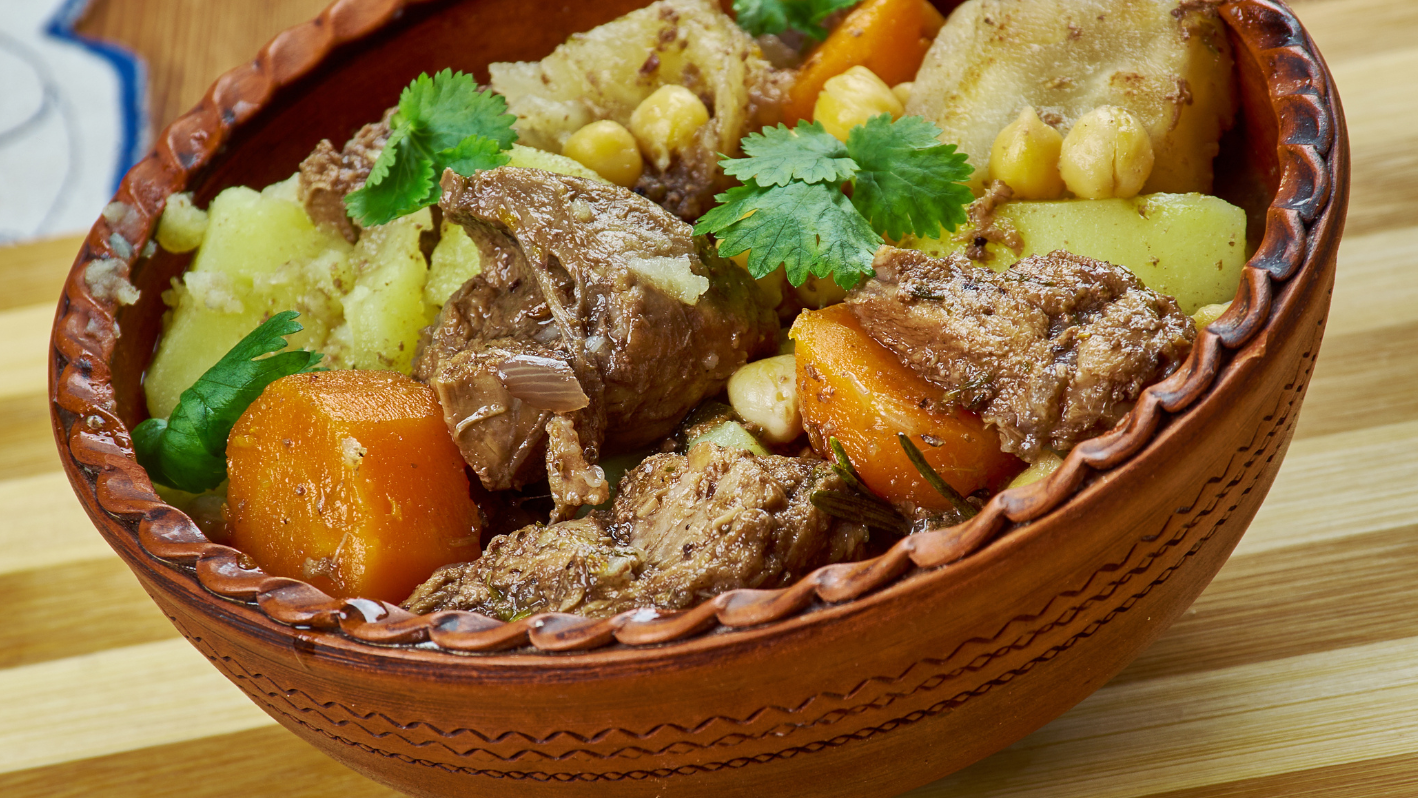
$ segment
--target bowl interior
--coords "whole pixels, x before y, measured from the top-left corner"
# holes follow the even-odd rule
[[[203,208],[222,189],[240,185],[260,188],[290,176],[320,140],[329,138],[338,147],[362,125],[378,119],[415,75],[447,68],[469,72],[486,82],[489,62],[540,59],[568,37],[647,4],[642,0],[606,0],[596,3],[530,4],[522,0],[437,0],[412,4],[376,34],[335,49],[317,68],[296,83],[278,90],[267,106],[238,130],[209,166],[198,171],[186,188]],[[1232,31],[1242,103],[1235,127],[1224,136],[1217,161],[1215,193],[1247,211],[1249,244],[1253,250],[1263,231],[1265,212],[1276,192],[1279,172],[1275,154],[1277,130],[1260,67],[1245,55]],[[162,291],[187,268],[192,256],[158,251],[134,270],[133,282],[141,291],[141,300],[117,313],[122,334],[115,352],[112,374],[119,415],[130,429],[148,416],[141,383],[161,331]],[[936,0],[936,5],[947,13],[962,0]]]

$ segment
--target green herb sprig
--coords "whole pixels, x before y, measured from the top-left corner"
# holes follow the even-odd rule
[[[149,418],[131,432],[137,459],[154,481],[196,494],[216,487],[226,478],[226,449],[228,436],[239,417],[272,381],[292,374],[315,371],[323,355],[302,349],[264,357],[287,347],[286,337],[303,329],[295,320],[297,313],[288,311],[276,314],[248,334],[180,396],[178,403],[168,419]]]
[[[802,285],[808,277],[830,278],[848,290],[873,273],[872,260],[885,235],[898,240],[909,232],[924,237],[939,237],[942,228],[951,232],[966,220],[965,208],[974,198],[964,183],[973,171],[955,145],[939,143],[940,128],[920,117],[905,117],[896,121],[884,113],[852,129],[845,144],[828,134],[820,123],[800,121],[795,129],[782,125],[746,136],[741,145],[746,157],[721,160],[725,172],[744,183],[715,197],[721,203],[700,218],[693,232],[718,236],[720,255],[733,256],[749,250],[748,267],[753,276],[762,278],[782,264],[792,285]],[[850,200],[841,187],[845,182],[851,186]]]
[[[796,30],[817,41],[825,40],[828,32],[821,23],[829,16],[837,11],[856,5],[861,0],[735,0],[733,6],[737,24],[752,35],[779,34],[790,28]]]
[[[397,112],[390,118],[390,134],[363,187],[345,196],[345,204],[352,218],[364,227],[378,226],[437,202],[440,195],[439,179],[447,167],[464,176],[506,164],[509,159],[505,153],[518,138],[512,127],[517,118],[507,112],[506,99],[487,90],[479,91],[474,76],[446,69],[431,77],[423,73],[401,92]]]

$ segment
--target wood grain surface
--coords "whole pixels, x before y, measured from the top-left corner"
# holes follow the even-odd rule
[[[1186,615],[1125,672],[1073,710],[1009,749],[911,795],[916,798],[1339,796],[1357,798],[1418,795],[1418,453],[1418,95],[1407,76],[1418,74],[1418,4],[1408,0],[1311,0],[1296,5],[1334,71],[1347,112],[1353,147],[1353,197],[1326,339],[1293,444],[1270,497],[1228,564]],[[180,638],[85,518],[60,471],[47,417],[45,359],[54,301],[79,243],[77,238],[0,249],[0,476],[0,600],[8,609],[0,635],[0,796],[257,796],[362,798],[395,794],[327,759],[271,721]],[[82,30],[133,46],[150,59],[154,121],[160,127],[194,102],[218,73],[248,57],[275,31],[316,14],[324,0],[97,0]]]

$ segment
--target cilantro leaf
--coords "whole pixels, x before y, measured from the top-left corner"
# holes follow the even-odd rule
[[[695,234],[714,233],[719,239],[719,253],[729,257],[749,250],[748,269],[753,276],[761,278],[783,264],[790,282],[801,286],[809,273],[822,278],[831,277],[842,287],[851,288],[873,273],[872,260],[882,241],[835,184],[791,182],[783,186],[761,186],[751,181],[715,197],[722,203],[701,217],[695,228]]]
[[[851,179],[858,170],[856,162],[850,157],[846,146],[825,131],[821,123],[799,120],[795,130],[781,124],[749,135],[742,140],[742,149],[748,158],[724,159],[721,163],[725,172],[743,181],[751,180],[762,186],[785,186],[793,180],[809,183],[831,182],[838,183]]]
[[[497,140],[481,136],[470,136],[454,147],[438,153],[439,160],[460,175],[469,176],[477,171],[488,170],[507,164],[510,160]]]
[[[827,17],[839,10],[856,5],[861,0],[735,0],[733,6],[737,24],[752,35],[781,34],[790,27],[817,41],[826,39],[827,31],[821,24]]]
[[[487,90],[479,91],[473,76],[447,69],[431,77],[423,73],[401,92],[397,112],[391,117],[389,138],[367,177],[364,187],[347,195],[344,202],[352,217],[364,227],[377,226],[437,202],[440,194],[438,180],[447,167],[468,177],[480,169],[494,168],[508,162],[500,153],[509,148],[518,136],[511,126],[517,119],[507,112],[506,99]]]
[[[262,358],[287,346],[285,337],[301,330],[293,310],[272,316],[245,337],[180,396],[179,403],[167,420],[151,418],[138,425],[132,434],[136,456],[153,481],[194,493],[214,488],[226,478],[226,441],[237,419],[270,383],[284,376],[315,370],[323,355],[302,349]]]
[[[920,117],[908,116],[893,123],[889,114],[882,114],[853,129],[848,135],[847,150],[860,168],[855,178],[852,202],[875,230],[897,240],[909,232],[928,238],[938,238],[943,225],[947,232],[955,230],[966,218],[964,207],[973,200],[972,193],[961,183],[970,177],[972,169],[954,145],[939,143],[940,128]]]
[[[345,204],[351,215],[365,227],[380,225],[430,204],[430,194],[436,202],[438,186],[435,180],[434,164],[428,160],[402,153],[408,145],[407,138],[392,136],[377,159],[364,186],[345,197]]]

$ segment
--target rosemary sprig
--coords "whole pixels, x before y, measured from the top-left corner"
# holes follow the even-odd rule
[[[912,463],[929,485],[949,501],[967,520],[977,514],[978,510],[972,505],[957,491],[941,478],[906,434],[898,432],[898,440]]]
[[[861,494],[841,491],[816,490],[809,497],[814,506],[826,513],[841,520],[862,525],[872,532],[877,532],[899,537],[908,533],[909,527],[907,521],[888,505],[881,501]]]
[[[860,492],[870,495],[870,492],[862,482],[839,440],[834,437],[829,437],[829,446],[836,459],[831,465],[836,473],[851,487]]]

